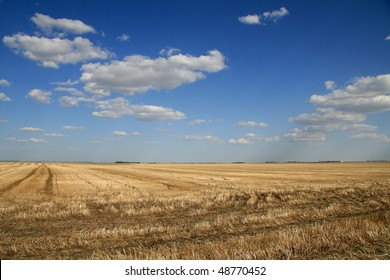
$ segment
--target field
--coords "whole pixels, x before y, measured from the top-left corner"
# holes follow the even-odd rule
[[[390,259],[390,162],[348,163],[227,164],[101,164],[0,162],[0,259],[386,259]]]

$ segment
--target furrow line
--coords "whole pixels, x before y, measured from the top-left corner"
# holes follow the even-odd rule
[[[42,168],[42,164],[41,166],[39,166],[30,172],[29,174],[22,178],[14,182],[9,184],[5,187],[1,189],[0,190],[0,194],[4,194],[4,193],[9,191],[20,184],[24,181],[33,176],[37,173],[38,169]]]

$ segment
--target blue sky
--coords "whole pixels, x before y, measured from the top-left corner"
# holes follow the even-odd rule
[[[375,160],[390,160],[390,3],[386,1],[203,1],[105,1],[42,1],[1,0],[0,8],[0,160],[87,161],[227,162],[234,161],[260,162],[265,161]]]

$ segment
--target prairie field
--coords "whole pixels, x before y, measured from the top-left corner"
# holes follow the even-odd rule
[[[13,162],[0,162],[0,259],[386,259],[390,259],[390,162],[337,163],[224,164],[116,164]]]

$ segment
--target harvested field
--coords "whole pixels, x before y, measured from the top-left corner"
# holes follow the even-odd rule
[[[390,162],[348,163],[234,164],[97,164],[0,162],[0,259],[390,259]]]

